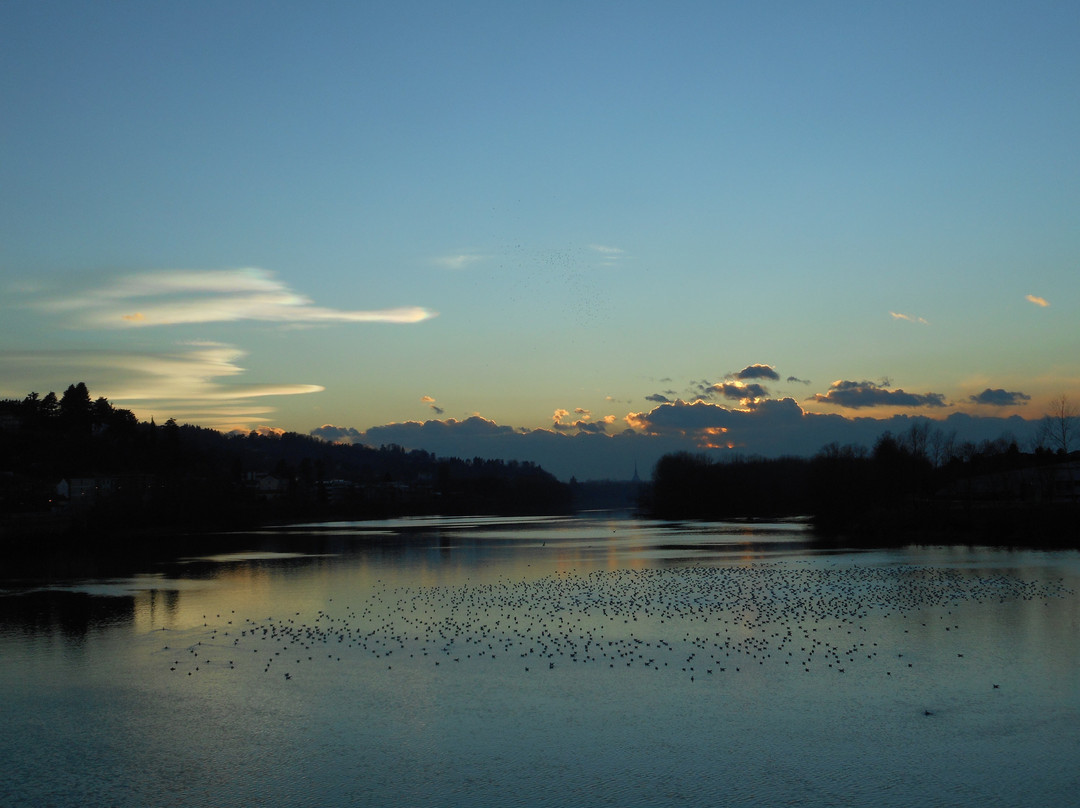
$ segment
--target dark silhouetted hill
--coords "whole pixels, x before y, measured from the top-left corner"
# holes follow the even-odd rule
[[[374,447],[333,444],[302,434],[226,434],[199,426],[139,422],[130,411],[114,407],[104,398],[92,400],[84,383],[70,386],[63,396],[30,394],[21,401],[0,401],[0,534],[9,537],[73,532],[82,535],[134,530],[201,530],[230,529],[285,521],[372,518],[413,514],[514,513],[562,512],[570,507],[570,488],[530,462],[436,457],[424,451],[408,451],[397,445]]]

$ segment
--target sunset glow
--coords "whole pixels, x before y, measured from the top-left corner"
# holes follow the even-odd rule
[[[1023,444],[1055,396],[1080,401],[1077,187],[1080,116],[1072,77],[1080,73],[1080,18],[1070,6],[905,5],[832,8],[687,5],[680,10],[605,4],[541,14],[527,7],[339,6],[309,16],[243,2],[199,10],[158,6],[5,4],[0,10],[1,65],[13,80],[0,89],[8,161],[0,188],[4,232],[0,242],[0,398],[47,393],[77,381],[138,415],[231,429],[274,428],[350,441],[539,462],[563,478],[622,477],[673,450],[811,454],[828,442],[863,444],[927,418],[973,442],[1009,433]]]

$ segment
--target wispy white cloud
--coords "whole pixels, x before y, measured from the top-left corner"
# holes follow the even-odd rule
[[[890,315],[894,319],[923,324],[930,324],[925,318],[892,311],[890,311]]]
[[[314,305],[310,299],[294,291],[268,271],[254,268],[223,270],[181,270],[149,272],[119,277],[99,288],[53,296],[41,295],[32,304],[42,311],[66,315],[73,326],[95,328],[122,328],[250,320],[294,324],[316,324],[370,322],[415,323],[437,316],[432,310],[415,306],[373,310],[343,310]]]
[[[178,346],[175,350],[147,353],[120,351],[32,351],[0,354],[0,373],[6,380],[5,388],[24,381],[28,389],[10,391],[11,395],[26,394],[43,378],[48,385],[77,379],[86,382],[93,395],[105,395],[116,405],[131,409],[142,418],[169,417],[217,428],[245,428],[273,413],[273,407],[263,403],[266,398],[320,392],[325,388],[314,384],[249,384],[232,381],[246,372],[239,363],[247,353],[235,346],[213,342],[197,342]]]
[[[154,349],[141,337],[141,349],[98,350],[84,349],[0,353],[0,393],[18,396],[75,380],[85,381],[95,395],[105,395],[117,405],[131,409],[141,418],[171,416],[180,420],[223,429],[250,428],[275,411],[266,399],[324,391],[319,384],[243,383],[245,351],[231,344],[204,341],[161,345]],[[315,305],[310,299],[294,291],[271,272],[256,268],[241,269],[148,271],[113,278],[90,286],[73,284],[62,289],[44,284],[13,289],[5,302],[45,313],[56,327],[108,330],[245,321],[274,322],[282,328],[305,328],[328,324],[367,322],[414,323],[436,316],[435,312],[419,307],[367,310],[348,310]]]
[[[612,246],[597,244],[590,244],[589,249],[600,254],[600,262],[602,266],[613,266],[625,255],[625,251],[620,248]]]
[[[1025,295],[1026,300],[1040,307],[1049,307],[1050,303],[1046,299],[1032,294]]]
[[[472,264],[480,261],[487,257],[486,255],[474,253],[462,253],[442,256],[433,259],[436,264],[443,267],[454,270],[460,270],[465,268]]]

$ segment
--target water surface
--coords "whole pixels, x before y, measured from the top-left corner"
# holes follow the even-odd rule
[[[0,676],[6,722],[0,750],[11,774],[0,783],[2,805],[653,805],[657,804],[956,805],[1076,804],[1080,783],[1080,558],[1076,553],[933,547],[865,551],[819,550],[801,524],[673,523],[596,516],[545,519],[435,518],[298,526],[222,540],[229,552],[160,560],[135,574],[0,584]]]

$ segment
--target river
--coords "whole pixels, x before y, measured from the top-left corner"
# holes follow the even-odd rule
[[[647,805],[1080,805],[1080,553],[937,546],[861,550],[819,547],[804,524],[658,522],[604,514],[539,518],[430,518],[293,526],[222,538],[228,552],[140,561],[137,569],[45,580],[0,578],[0,690],[3,694],[1,805],[86,805],[538,806]]]

